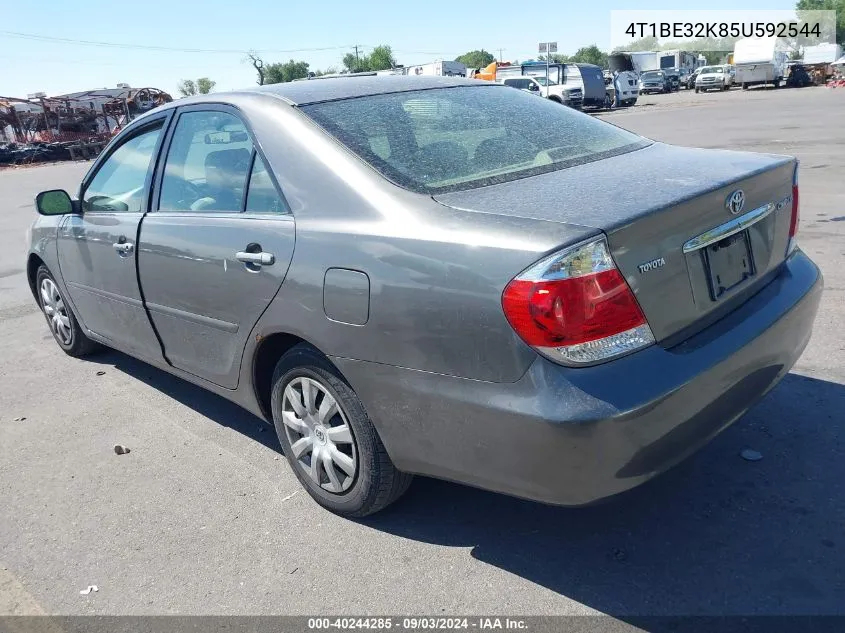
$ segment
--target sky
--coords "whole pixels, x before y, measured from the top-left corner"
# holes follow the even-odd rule
[[[535,58],[539,41],[557,41],[559,53],[569,53],[594,43],[604,50],[610,47],[611,10],[658,9],[662,6],[622,0],[596,0],[528,5],[497,0],[478,3],[438,0],[387,3],[370,0],[343,1],[213,0],[147,0],[137,3],[108,0],[40,0],[36,3],[8,2],[0,17],[0,96],[19,97],[42,91],[50,95],[129,84],[133,87],[158,87],[176,96],[180,79],[208,77],[217,82],[216,90],[234,89],[255,84],[256,74],[246,59],[246,51],[257,50],[266,63],[295,59],[310,62],[311,69],[342,68],[341,58],[357,44],[364,54],[379,44],[390,44],[399,63],[408,65],[453,58],[470,50],[483,48],[506,60]],[[745,0],[739,9],[794,9],[794,0]],[[708,9],[737,9],[733,0],[709,0]]]

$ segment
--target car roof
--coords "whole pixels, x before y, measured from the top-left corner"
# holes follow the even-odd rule
[[[495,85],[495,82],[451,77],[427,76],[408,76],[389,75],[385,76],[355,76],[320,79],[320,78],[267,85],[232,92],[239,93],[258,93],[274,95],[293,105],[303,105],[321,102],[399,92],[460,86],[472,86]]]

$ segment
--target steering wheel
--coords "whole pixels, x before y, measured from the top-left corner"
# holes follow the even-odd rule
[[[179,189],[177,203],[177,207],[181,210],[190,209],[193,203],[202,198],[206,197],[206,194],[200,188],[200,187],[187,180],[179,180]]]

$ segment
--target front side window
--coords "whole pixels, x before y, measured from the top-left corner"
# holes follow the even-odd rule
[[[468,189],[557,170],[645,147],[650,141],[589,116],[518,90],[511,90],[495,85],[465,86],[367,96],[301,106],[302,111],[388,179],[413,191],[429,194]]]
[[[87,212],[142,212],[146,193],[145,184],[161,131],[161,123],[157,126],[134,136],[117,148],[100,167],[88,185],[83,195],[83,210]]]
[[[217,111],[195,111],[181,114],[175,128],[165,164],[158,209],[165,211],[239,212],[243,207],[243,200],[252,157],[253,145],[243,121],[229,113]]]

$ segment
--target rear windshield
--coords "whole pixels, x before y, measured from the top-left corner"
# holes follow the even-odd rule
[[[392,182],[416,192],[432,194],[478,187],[552,171],[636,150],[651,143],[646,139],[537,95],[494,85],[472,87],[466,86],[375,95],[301,106],[302,111]]]

